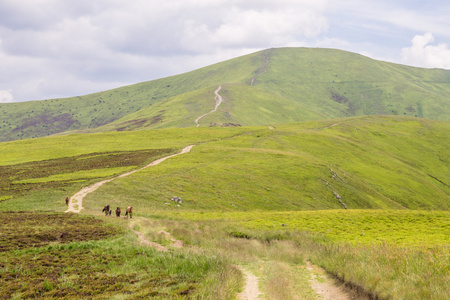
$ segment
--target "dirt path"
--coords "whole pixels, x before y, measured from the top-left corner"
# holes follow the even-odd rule
[[[199,122],[200,119],[214,112],[216,112],[218,108],[223,101],[222,95],[221,97],[219,94],[220,89],[221,91],[221,85],[219,85],[219,87],[215,90],[214,95],[215,93],[215,99],[216,101],[215,108],[211,111],[199,117],[195,120],[196,125],[197,123],[196,127],[198,127],[200,126],[198,122]]]
[[[84,188],[78,192],[69,199],[68,209],[64,212],[68,212],[79,213],[83,209],[82,205],[82,201],[85,196],[90,193],[93,192],[105,183],[109,182],[118,178],[125,177],[149,167],[157,165],[162,162],[169,158],[182,154],[189,152],[195,145],[191,145],[184,148],[181,152],[161,158],[154,161],[142,168],[125,173],[113,178],[101,181],[94,184],[90,186]]]
[[[269,62],[269,58],[268,60],[267,56],[265,62],[260,69],[263,69],[263,71],[258,73],[259,74],[257,74],[251,79],[251,83],[249,84],[252,86],[254,85],[254,81],[261,75],[267,72],[267,65]]]
[[[237,266],[245,276],[246,278],[245,284],[244,291],[239,294],[238,295],[238,299],[243,300],[249,300],[258,299],[259,294],[263,294],[259,291],[258,285],[258,282],[259,278],[254,275],[254,274],[240,266]]]
[[[324,270],[308,262],[306,268],[310,271],[311,275],[310,283],[313,290],[322,298],[319,299],[328,300],[349,300],[354,299],[345,289],[343,286],[336,286],[332,279],[327,276]]]

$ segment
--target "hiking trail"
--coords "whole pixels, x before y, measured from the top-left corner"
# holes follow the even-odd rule
[[[83,199],[86,195],[95,191],[101,186],[106,183],[114,180],[120,178],[128,176],[136,172],[140,171],[149,167],[157,165],[169,158],[182,154],[189,152],[195,145],[190,145],[183,148],[181,152],[174,154],[158,159],[143,167],[139,169],[134,170],[109,179],[101,181],[89,186],[84,188],[78,192],[69,199],[68,208],[65,212],[68,213],[68,212],[79,213],[83,209],[82,204]]]
[[[220,84],[219,87],[214,91],[215,97],[216,102],[215,107],[212,111],[209,112],[204,114],[196,119],[195,122],[197,124],[196,127],[200,127],[199,120],[202,118],[212,113],[217,111],[218,108],[223,101],[223,99],[221,95],[219,95],[219,92],[221,89],[222,88]]]

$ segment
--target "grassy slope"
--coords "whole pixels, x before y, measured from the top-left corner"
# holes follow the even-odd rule
[[[181,148],[188,144],[197,144],[190,154],[172,158],[170,164],[162,164],[109,183],[87,197],[86,208],[94,210],[105,202],[120,206],[136,206],[141,211],[168,210],[223,210],[227,211],[254,210],[294,210],[342,208],[342,204],[335,196],[334,192],[340,195],[348,208],[372,208],[449,209],[450,173],[448,168],[449,128],[448,123],[421,119],[394,117],[358,117],[329,121],[321,121],[279,126],[274,129],[265,127],[243,128],[199,128],[78,135],[3,143],[1,165],[97,152],[151,149]],[[181,208],[164,204],[174,195],[183,197],[184,203]],[[28,200],[23,198],[0,203],[0,208],[7,208],[10,201],[19,208]],[[52,206],[60,201],[45,194],[42,201]]]
[[[214,107],[214,90],[221,84],[223,88],[221,92],[225,101],[218,111],[201,120],[201,126],[217,125],[230,123],[248,126],[276,124],[360,115],[374,115],[381,114],[414,116],[449,121],[450,107],[448,99],[450,92],[450,71],[415,68],[377,61],[352,53],[329,49],[285,48],[266,50],[179,75],[80,97],[0,105],[0,115],[2,119],[0,126],[0,141],[43,136],[71,130],[86,132],[195,126],[194,119]],[[267,72],[261,67],[268,58]],[[251,87],[251,80],[256,74],[260,74]]]
[[[221,93],[225,101],[216,113],[210,115],[201,121],[202,126],[232,123],[246,126],[290,123],[302,121],[363,115],[406,115],[447,121],[450,108],[448,97],[450,93],[450,72],[445,70],[435,70],[416,68],[376,61],[363,56],[339,50],[298,48],[272,49],[260,52],[258,68],[237,80],[218,82],[223,84]],[[98,130],[114,130],[126,124],[131,124],[127,129],[135,129],[137,123],[140,127],[155,128],[193,126],[195,117],[212,109],[214,105],[214,91],[217,86],[211,86],[205,89],[173,97],[137,113],[128,116]],[[266,58],[270,61],[266,66],[267,72],[261,68]],[[260,74],[251,87],[251,77]],[[229,71],[225,66],[222,70]]]
[[[177,158],[170,164],[164,164],[112,183],[108,187],[100,188],[97,194],[88,196],[88,207],[94,207],[105,201],[116,201],[123,205],[127,203],[150,210],[162,210],[173,209],[172,205],[163,204],[173,196],[183,196],[185,203],[180,210],[290,210],[343,208],[333,193],[338,193],[348,208],[380,208],[449,209],[449,193],[448,144],[449,123],[412,119],[385,117],[358,117],[331,121],[309,122],[293,125],[277,126],[275,130],[264,128],[253,128],[249,134],[196,146],[189,155]]]
[[[134,237],[132,231],[114,240],[58,245],[42,249],[17,251],[0,255],[5,267],[4,274],[14,276],[10,283],[17,284],[17,275],[29,277],[29,265],[43,271],[55,265],[46,261],[48,254],[75,259],[64,259],[70,270],[77,265],[77,277],[68,282],[65,278],[73,272],[63,268],[64,275],[58,278],[37,276],[34,291],[41,290],[45,293],[88,291],[98,296],[103,277],[120,282],[128,275],[126,283],[111,294],[150,293],[157,287],[160,292],[174,294],[186,291],[185,282],[196,282],[196,290],[203,295],[218,295],[217,290],[205,289],[214,282],[236,282],[239,276],[218,272],[231,266],[221,258],[228,257],[235,263],[248,263],[261,278],[265,294],[269,295],[270,279],[279,270],[299,282],[307,282],[310,275],[301,266],[306,259],[324,267],[333,274],[386,298],[401,299],[443,299],[448,293],[448,211],[341,210],[290,212],[284,210],[341,208],[332,191],[337,191],[349,208],[419,208],[449,210],[449,123],[415,118],[367,116],[278,126],[273,129],[265,127],[239,128],[193,128],[62,136],[4,143],[0,143],[0,166],[17,166],[22,163],[111,151],[181,148],[189,144],[196,144],[191,153],[175,157],[157,166],[105,185],[85,199],[83,213],[98,215],[104,204],[135,207],[136,230],[144,231],[151,240],[164,242],[157,231],[167,230],[187,244],[219,252],[220,264],[215,255],[197,255],[174,252],[167,255],[133,245]],[[0,210],[64,210],[62,192],[51,189],[0,202]],[[96,270],[96,278],[86,283],[78,283],[84,277],[85,265]],[[173,195],[182,196],[184,201],[180,206],[163,204]],[[246,234],[262,241],[232,238],[227,234],[230,225],[235,235]],[[209,222],[169,221],[163,215],[186,219],[205,219]],[[8,264],[19,262],[21,258],[35,263],[14,268]],[[323,233],[327,236],[298,232],[290,233],[291,228]],[[136,279],[163,283],[158,285],[142,286]],[[109,218],[108,221],[127,227],[124,219]],[[285,280],[280,290],[296,294]],[[164,289],[165,277],[172,279],[171,290]],[[159,216],[159,224],[139,217]],[[73,186],[64,191],[72,194],[82,186]],[[92,256],[103,258],[93,262]],[[285,278],[277,274],[277,282]],[[229,295],[230,289],[226,288],[222,291]],[[153,273],[160,269],[169,271]]]
[[[16,103],[0,104],[0,141],[4,141],[45,136],[65,131],[93,128],[106,124],[153,105],[159,102],[163,102],[172,97],[193,91],[201,90],[210,87],[214,90],[215,85],[225,82],[244,82],[260,64],[260,54],[256,53],[247,56],[231,60],[194,71],[174,76],[83,96],[60,99]],[[149,123],[153,123],[159,117],[152,118],[160,114],[161,109],[156,109],[153,115],[144,114]],[[200,111],[194,106],[193,110]],[[205,112],[210,108],[204,107]],[[119,129],[125,125],[118,125]],[[169,115],[174,113],[168,111]]]

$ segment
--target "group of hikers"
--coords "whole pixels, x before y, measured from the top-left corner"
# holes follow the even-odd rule
[[[105,213],[105,216],[109,216],[112,214],[112,210],[110,209],[110,205],[105,205],[102,211],[103,212]],[[128,217],[132,218],[133,207],[129,206],[126,210],[125,216]],[[115,211],[117,217],[120,217],[121,213],[121,211],[120,207],[117,207]],[[66,205],[69,205],[69,197],[66,197],[65,200]]]
[[[102,211],[103,212],[105,213],[105,216],[111,215],[112,214],[112,210],[110,209],[110,205],[105,205]],[[126,210],[125,216],[132,218],[132,213],[133,209],[130,205]],[[121,213],[121,211],[120,207],[117,207],[115,211],[117,217],[120,217]]]

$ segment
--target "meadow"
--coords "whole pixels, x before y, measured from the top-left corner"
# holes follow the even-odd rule
[[[361,117],[265,127],[165,129],[160,130],[69,135],[4,143],[0,143],[1,197],[0,216],[16,216],[3,224],[2,235],[10,240],[24,241],[23,245],[12,244],[0,254],[0,277],[10,297],[80,297],[130,299],[142,297],[234,299],[242,287],[243,277],[236,265],[244,267],[260,277],[260,288],[268,299],[291,299],[292,294],[307,299],[317,299],[309,284],[310,274],[306,267],[308,261],[322,267],[336,278],[365,293],[383,299],[443,299],[449,292],[449,239],[450,234],[448,149],[449,123],[413,118],[378,116]],[[106,184],[84,198],[81,216],[66,215],[63,224],[78,218],[94,233],[107,227],[107,234],[85,240],[72,240],[64,234],[75,230],[58,222],[42,223],[57,214],[43,211],[63,212],[66,208],[63,200],[85,186],[112,176],[118,171],[141,167],[158,158],[179,152],[185,145],[194,145],[191,152],[171,158],[160,164]],[[123,207],[131,205],[135,208],[133,220],[102,216],[101,209],[106,204]],[[148,239],[169,247],[168,253],[142,246],[130,228],[142,232]],[[40,211],[42,222],[38,225],[20,221],[19,211]],[[171,241],[160,231],[166,231],[186,245],[180,249],[171,247]],[[170,201],[171,196],[183,197],[181,205]],[[82,221],[91,216],[102,223]]]

